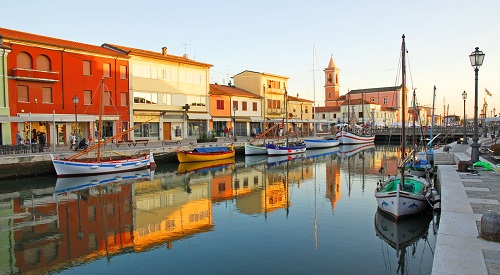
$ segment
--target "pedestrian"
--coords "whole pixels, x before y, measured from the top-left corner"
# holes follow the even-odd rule
[[[73,132],[72,134],[71,132],[70,137],[70,150],[76,150],[76,137]]]
[[[16,136],[16,144],[19,145],[20,145],[22,141],[22,137],[21,136],[20,131],[17,131]]]
[[[228,127],[225,127],[224,132],[226,138],[230,136],[228,136],[229,131]]]
[[[257,134],[257,131],[255,127],[253,127],[252,130],[252,135],[251,133],[252,138],[255,138]]]
[[[44,150],[45,145],[46,141],[46,139],[43,132],[39,132],[38,136],[39,146],[39,152],[43,152]]]
[[[88,146],[87,139],[85,138],[83,138],[80,142],[78,148],[84,150],[88,148]]]

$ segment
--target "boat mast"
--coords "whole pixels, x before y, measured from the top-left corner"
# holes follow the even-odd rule
[[[313,70],[312,68],[313,74],[313,119],[314,117],[313,124],[314,129],[313,132],[315,138],[316,136],[316,119],[315,106],[316,102],[315,97],[315,69],[314,64],[315,54],[314,43],[313,46]]]
[[[431,125],[430,132],[430,141],[429,146],[432,150],[433,131],[434,121],[434,111],[435,105],[434,107],[435,102],[436,92],[436,86],[434,85],[433,99],[432,108]]]
[[[288,132],[288,97],[286,87],[285,88],[284,96],[285,108],[285,129],[283,131],[284,135],[286,132],[286,146],[289,146],[289,142],[288,137],[289,137]]]
[[[406,50],[405,45],[405,36],[403,33],[402,38],[402,141],[401,150],[402,158],[400,159],[404,160],[405,158],[405,154],[406,150],[405,146],[406,140],[405,124],[406,124],[405,120],[406,110],[406,94],[405,79],[406,75],[405,66],[405,54]],[[401,180],[400,184],[402,185],[404,182],[404,173],[405,165],[404,161],[402,162],[400,166]]]
[[[103,110],[104,92],[104,76],[101,81],[101,90],[99,114],[98,131],[98,137],[97,158],[97,162],[100,162],[101,150],[102,123]]]

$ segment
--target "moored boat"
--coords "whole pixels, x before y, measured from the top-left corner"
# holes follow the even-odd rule
[[[218,160],[235,157],[235,151],[232,143],[229,147],[225,146],[209,147],[198,147],[194,149],[190,150],[176,150],[177,157],[180,163],[189,162],[196,162],[207,161]]]
[[[329,148],[337,146],[340,144],[340,141],[334,138],[323,138],[325,139],[317,138],[312,138],[310,139],[305,139],[306,148],[309,149],[318,149]]]
[[[261,145],[245,144],[245,148],[244,146],[245,151],[245,155],[266,155],[268,154],[266,145],[264,144]]]
[[[305,143],[301,142],[286,142],[282,144],[268,143],[266,147],[267,147],[267,152],[269,156],[280,156],[287,155],[300,154],[305,152],[306,151],[306,147]]]
[[[373,143],[375,139],[375,135],[362,135],[347,131],[343,130],[340,131],[335,134],[335,138],[343,145],[356,144],[370,143]]]

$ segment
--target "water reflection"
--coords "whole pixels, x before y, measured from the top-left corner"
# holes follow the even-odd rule
[[[423,256],[423,252],[428,246],[427,239],[430,222],[432,219],[432,214],[425,212],[419,215],[413,216],[406,219],[396,221],[391,217],[377,210],[374,218],[375,229],[377,236],[393,249],[389,250],[388,246],[385,246],[382,253],[387,257],[383,259],[387,261],[386,268],[387,274],[402,274],[409,273],[410,267],[407,265],[414,265],[423,264],[419,259]],[[392,259],[396,263],[389,263]],[[433,257],[433,252],[431,247],[431,254]]]
[[[349,199],[342,201],[342,192],[346,192],[349,197],[359,191],[364,192],[365,183],[380,176],[379,169],[385,166],[389,172],[393,158],[397,162],[397,153],[391,149],[376,150],[373,146],[359,145],[307,151],[300,155],[269,158],[265,156],[245,157],[244,161],[236,162],[232,159],[191,164],[185,163],[165,168],[160,162],[154,174],[147,170],[117,175],[54,179],[53,188],[34,189],[29,192],[15,192],[0,194],[1,212],[0,227],[1,241],[0,273],[23,273],[27,272],[50,273],[93,262],[101,258],[113,263],[113,258],[125,253],[137,253],[150,251],[163,246],[173,250],[185,240],[211,232],[212,237],[224,234],[210,251],[217,254],[217,249],[230,250],[235,244],[227,241],[230,236],[245,244],[245,235],[259,233],[253,229],[260,223],[231,224],[238,221],[236,215],[268,223],[278,226],[287,226],[282,221],[275,225],[276,220],[293,218],[299,228],[295,234],[291,228],[274,228],[278,230],[287,230],[288,234],[282,237],[297,239],[294,245],[301,247],[304,231],[300,225],[308,223],[310,212],[308,201],[314,200],[314,246],[318,250],[319,222],[328,223],[339,203],[349,203]],[[231,210],[233,219],[214,219],[214,211],[221,214]],[[337,236],[332,231],[321,236],[325,243],[332,242]],[[182,254],[188,257],[211,257],[205,254]],[[352,212],[364,204],[358,201],[356,207],[346,207]],[[368,207],[372,216],[370,203],[373,197],[367,195]],[[336,222],[337,229],[350,221]],[[325,257],[330,257],[336,250],[330,250]],[[238,230],[232,230],[230,226],[238,226]],[[138,261],[132,256],[129,261]],[[165,261],[159,260],[158,267]],[[265,227],[261,232],[266,235]],[[258,249],[253,247],[241,249]]]

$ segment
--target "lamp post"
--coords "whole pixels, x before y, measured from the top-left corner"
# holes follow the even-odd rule
[[[485,54],[476,47],[474,52],[472,52],[469,56],[471,62],[471,66],[474,67],[475,75],[475,90],[474,113],[474,133],[472,139],[473,143],[471,145],[471,162],[474,163],[479,161],[479,149],[480,145],[478,142],[479,138],[478,131],[478,74],[479,68],[482,64],[484,59]]]
[[[78,148],[78,129],[77,112],[77,105],[79,102],[79,98],[75,95],[72,99],[73,102],[75,107],[75,148]]]
[[[237,108],[235,107],[237,106],[233,106],[233,118],[234,122],[233,127],[234,141],[237,141],[236,132],[235,125],[236,127],[236,120],[235,113]]]
[[[182,108],[184,110],[184,114],[183,118],[184,118],[183,126],[184,130],[184,134],[182,138],[183,139],[187,139],[188,135],[187,126],[187,113],[190,108],[189,104],[185,104]]]
[[[463,140],[463,144],[468,144],[467,140],[466,125],[466,101],[467,95],[466,91],[463,91],[462,96],[462,97],[464,101],[464,114],[463,121],[464,129]]]

